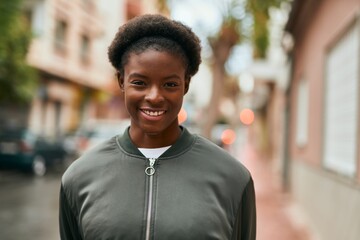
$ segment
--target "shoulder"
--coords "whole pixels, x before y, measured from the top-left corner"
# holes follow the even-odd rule
[[[196,140],[193,146],[192,154],[194,154],[197,160],[204,162],[201,164],[212,166],[213,169],[229,176],[233,176],[237,179],[241,179],[242,182],[246,182],[250,181],[251,175],[247,168],[243,165],[239,159],[232,155],[224,149],[207,139],[197,134]]]
[[[62,183],[65,187],[68,185],[72,185],[76,182],[78,182],[92,178],[96,177],[97,175],[101,175],[104,170],[115,160],[116,160],[116,156],[119,157],[119,149],[116,142],[115,137],[114,137],[102,143],[87,151],[70,165],[64,173],[62,177]]]

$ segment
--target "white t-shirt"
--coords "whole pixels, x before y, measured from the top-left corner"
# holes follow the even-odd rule
[[[165,151],[171,147],[172,146],[165,146],[167,147],[155,148],[138,148],[141,153],[147,158],[157,158],[162,155]]]

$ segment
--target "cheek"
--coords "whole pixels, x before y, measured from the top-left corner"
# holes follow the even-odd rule
[[[136,102],[138,98],[137,99],[136,95],[132,94],[131,91],[125,90],[124,93],[124,102],[127,109],[130,110],[130,109],[135,107],[135,102]]]
[[[124,96],[124,103],[125,107],[128,111],[129,113],[131,109],[130,108],[131,104],[132,105],[130,100],[126,97],[126,93]]]
[[[173,102],[176,107],[176,110],[179,111],[181,110],[183,103],[183,96],[180,97],[179,97],[175,100],[173,101],[175,102]]]

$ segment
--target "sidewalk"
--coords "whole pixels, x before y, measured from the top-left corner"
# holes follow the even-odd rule
[[[239,150],[237,154],[242,162],[250,171],[253,177],[255,187],[257,207],[257,240],[312,240],[303,217],[296,204],[292,199],[290,195],[282,191],[277,177],[274,173],[269,162],[264,159],[259,158],[253,148],[249,145],[245,145]]]

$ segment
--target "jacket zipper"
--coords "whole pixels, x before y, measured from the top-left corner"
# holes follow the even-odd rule
[[[153,195],[153,176],[155,172],[154,164],[155,164],[156,159],[154,158],[149,158],[149,168],[148,166],[145,170],[146,175],[150,176],[149,177],[149,188],[148,197],[147,208],[146,227],[146,235],[145,239],[148,240],[150,239],[151,218],[152,209],[153,201],[152,203]]]

